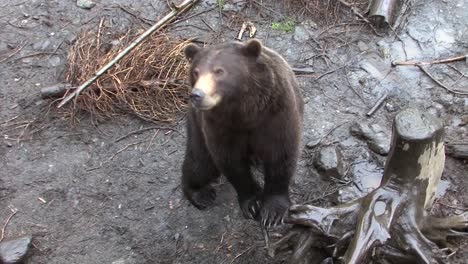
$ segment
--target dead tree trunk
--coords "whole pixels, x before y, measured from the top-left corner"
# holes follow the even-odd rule
[[[457,236],[468,235],[468,212],[461,215],[445,218],[437,218],[429,215],[429,209],[434,201],[436,189],[443,171],[445,161],[443,125],[441,121],[428,114],[415,109],[405,109],[394,118],[392,145],[380,186],[369,194],[357,200],[344,205],[330,208],[323,208],[307,205],[296,205],[291,207],[288,222],[294,224],[290,234],[273,244],[269,250],[271,254],[286,243],[296,237],[294,252],[292,259],[292,263],[321,263],[310,258],[314,248],[326,252],[333,260],[347,264],[368,263],[375,261],[379,263],[442,263],[445,254],[437,246],[443,246],[448,236]]]

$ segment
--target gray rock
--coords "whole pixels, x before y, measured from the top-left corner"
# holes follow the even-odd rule
[[[446,145],[447,153],[447,154],[453,157],[463,159],[468,159],[468,143],[458,143],[460,144],[454,143],[450,143]]]
[[[369,148],[373,151],[381,155],[388,155],[390,148],[390,133],[384,130],[383,128],[376,124],[371,125],[364,123],[360,123],[356,122],[350,127],[350,131],[352,135],[362,139],[366,140]]]
[[[303,25],[299,25],[295,27],[294,36],[294,40],[295,40],[302,43],[310,39],[311,34],[309,30],[304,26]]]
[[[77,6],[84,9],[89,9],[93,8],[96,4],[94,1],[90,0],[77,0]]]
[[[326,146],[321,149],[314,162],[315,167],[319,173],[320,173],[324,176],[329,177],[333,177],[341,179],[344,175],[346,171],[346,165],[343,158],[341,151],[333,146]]]
[[[313,139],[306,144],[306,147],[310,149],[312,149],[316,147],[321,141],[321,138],[316,138],[314,139]]]
[[[32,236],[27,236],[16,239],[7,241],[0,243],[0,263],[7,264],[13,264],[22,262],[30,247],[32,239]]]

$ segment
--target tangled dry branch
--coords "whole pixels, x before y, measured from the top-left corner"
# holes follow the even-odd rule
[[[155,32],[104,74],[86,90],[82,92],[70,106],[65,111],[68,117],[74,117],[78,111],[85,111],[96,117],[111,117],[120,112],[134,114],[143,119],[154,122],[172,122],[176,120],[178,114],[185,111],[187,104],[186,99],[188,95],[189,88],[186,82],[187,65],[182,50],[189,41],[181,41],[162,32]],[[89,78],[104,65],[111,60],[131,42],[136,38],[140,32],[134,32],[130,31],[120,35],[113,35],[101,34],[99,29],[98,32],[83,32],[70,50],[66,80],[74,86],[78,86]]]

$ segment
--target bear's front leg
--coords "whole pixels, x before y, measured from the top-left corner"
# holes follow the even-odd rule
[[[254,179],[252,174],[250,170],[250,164],[248,160],[238,159],[232,159],[233,155],[231,153],[230,158],[226,159],[229,162],[222,162],[221,168],[223,173],[235,189],[237,193],[239,205],[244,217],[248,219],[258,220],[260,204],[259,200],[261,195],[262,191],[260,187]]]
[[[184,194],[189,201],[197,208],[201,210],[206,208],[212,204],[217,196],[215,190],[210,183],[221,175],[215,164],[207,148],[199,125],[196,121],[195,113],[190,113],[187,123],[187,139],[185,156],[182,168],[182,186]]]
[[[260,212],[260,216],[259,217],[262,225],[266,227],[275,226],[283,223],[283,220],[291,204],[289,193],[289,188],[290,182],[295,170],[295,159],[293,155],[289,156],[285,155],[283,159],[273,162],[265,162],[264,166],[265,172],[265,183]]]

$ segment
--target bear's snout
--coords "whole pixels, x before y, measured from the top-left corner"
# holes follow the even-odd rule
[[[202,89],[196,88],[194,88],[191,93],[190,98],[193,104],[196,104],[194,105],[199,106],[201,104],[205,97],[205,93]]]

